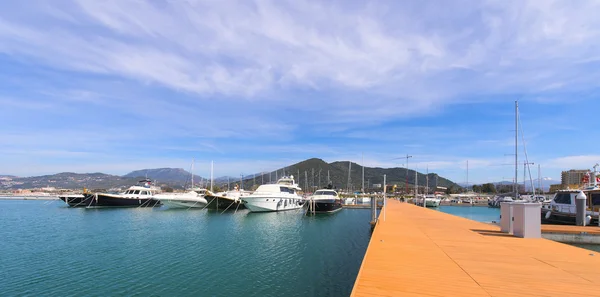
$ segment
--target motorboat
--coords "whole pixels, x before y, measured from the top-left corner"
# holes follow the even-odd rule
[[[506,196],[493,196],[495,197],[488,201],[488,206],[494,208],[500,208],[500,204],[504,202],[514,202],[516,201],[512,198],[514,197]]]
[[[153,186],[151,181],[148,179],[139,181],[138,185],[129,187],[124,193],[115,194],[109,193],[100,193],[86,194],[85,196],[86,202],[85,203],[87,208],[114,207],[151,207],[160,206],[161,204],[160,200],[153,199],[155,194],[160,192],[160,188]]]
[[[428,207],[439,207],[439,206],[441,202],[441,198],[435,195],[429,194],[424,197],[425,201],[425,206]]]
[[[200,188],[195,189],[191,189],[184,193],[171,193],[157,194],[152,198],[159,201],[170,208],[205,208],[208,202],[205,198],[206,193],[206,189]]]
[[[307,213],[331,213],[336,212],[342,209],[342,200],[336,191],[332,189],[328,188],[329,189],[321,189],[316,191],[313,195],[308,198],[307,205]]]
[[[600,205],[600,188],[594,188],[596,189],[578,190],[560,190],[559,189],[550,203],[542,203],[541,216],[542,223],[563,224],[576,224],[576,206],[575,202],[579,194],[584,194],[586,199],[586,213],[587,225],[597,225]]]
[[[241,197],[241,200],[246,207],[252,212],[262,212],[283,211],[303,208],[304,199],[296,193],[302,189],[295,183],[293,176],[284,176],[278,180],[276,184],[265,184],[258,187],[255,192],[247,196]]]

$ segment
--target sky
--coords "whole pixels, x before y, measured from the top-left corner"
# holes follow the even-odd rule
[[[350,160],[371,167],[405,167],[408,159],[408,168],[437,173],[456,182],[480,183],[511,180],[514,175],[515,103],[518,99],[522,133],[519,137],[519,172],[521,178],[525,149],[535,178],[539,164],[542,176],[559,180],[561,170],[590,168],[600,160],[597,114],[600,110],[600,1],[513,0],[501,1],[249,1],[99,1],[0,1],[0,174],[27,176],[64,172],[125,174],[136,169],[168,167],[189,169],[194,158],[196,175],[210,176],[210,161],[214,161],[214,176],[237,176],[272,170],[314,157],[330,162]]]

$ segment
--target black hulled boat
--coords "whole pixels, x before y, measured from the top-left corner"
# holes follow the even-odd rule
[[[333,213],[338,211],[342,209],[342,200],[336,191],[330,187],[326,189],[322,189],[318,190],[307,200],[308,208],[308,213]]]
[[[86,193],[82,194],[66,195],[59,196],[59,199],[66,203],[69,207],[85,207],[87,206],[86,202],[90,203],[89,202],[90,197],[86,197]]]
[[[160,189],[151,185],[151,181],[147,179],[138,182],[142,185],[133,186],[121,194],[100,193],[88,194],[85,195],[85,199],[88,199],[86,207],[153,207],[162,205],[160,201],[152,198]]]

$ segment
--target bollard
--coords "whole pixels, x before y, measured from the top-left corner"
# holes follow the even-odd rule
[[[585,194],[581,191],[580,191],[575,198],[576,206],[576,225],[579,226],[585,226],[586,206],[586,202],[587,198]]]

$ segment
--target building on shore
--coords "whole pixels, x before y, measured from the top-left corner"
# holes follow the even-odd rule
[[[581,186],[583,182],[583,178],[589,171],[588,169],[580,170],[573,169],[566,171],[562,171],[561,176],[561,184],[565,189],[568,188],[573,185],[577,185]]]

